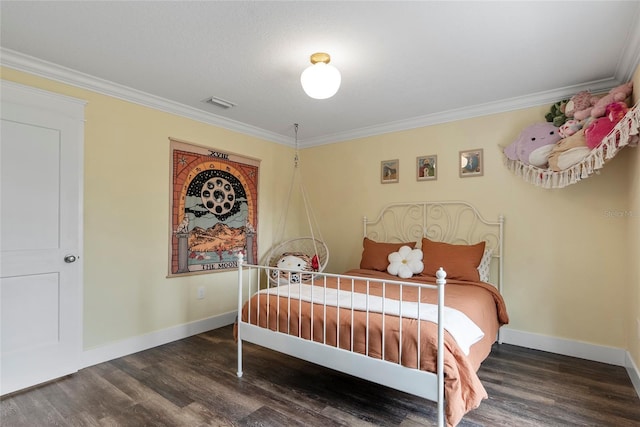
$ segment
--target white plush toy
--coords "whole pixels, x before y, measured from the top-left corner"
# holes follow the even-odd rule
[[[309,281],[312,278],[310,273],[301,274],[301,272],[310,272],[314,271],[311,258],[307,254],[296,252],[285,252],[277,261],[276,265],[277,269],[292,270],[296,272],[276,270],[271,270],[271,275],[272,279],[277,280],[279,284],[297,283]]]
[[[423,257],[423,252],[419,249],[412,249],[408,246],[403,246],[399,248],[398,252],[394,252],[388,255],[389,266],[387,268],[388,273],[404,279],[412,277],[415,274],[421,273],[424,269],[424,265],[422,261]]]

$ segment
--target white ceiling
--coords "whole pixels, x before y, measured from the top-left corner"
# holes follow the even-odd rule
[[[293,144],[294,123],[299,123],[299,145],[303,147],[412,128],[479,115],[554,102],[584,89],[602,91],[629,80],[640,60],[640,1],[443,2],[429,1],[224,1],[118,1],[114,2],[12,1],[1,0],[0,61],[3,65],[94,90],[276,142]],[[342,87],[333,98],[318,101],[305,96],[298,77],[309,64],[309,56],[316,51],[328,52],[342,75]],[[227,111],[201,102],[212,95],[238,104]]]

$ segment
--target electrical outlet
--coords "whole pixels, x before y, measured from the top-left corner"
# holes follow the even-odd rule
[[[198,288],[197,293],[197,299],[204,299],[205,295],[205,288],[202,286]]]

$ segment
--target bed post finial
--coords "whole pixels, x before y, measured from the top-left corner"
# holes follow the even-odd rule
[[[367,217],[365,216],[363,216],[363,237],[367,237]]]
[[[444,427],[444,402],[445,398],[444,393],[444,328],[443,324],[444,320],[445,295],[446,273],[441,266],[436,273],[436,283],[438,286],[438,305],[437,344],[437,364],[436,368],[437,378],[437,391],[438,397],[437,401],[438,409],[438,427]]]
[[[242,307],[243,303],[242,299],[243,291],[242,293],[243,275],[243,263],[244,255],[242,251],[238,251],[236,254],[237,258],[238,274],[238,292],[237,325],[237,375],[239,378],[243,376],[242,359],[242,340],[241,333],[242,311]]]

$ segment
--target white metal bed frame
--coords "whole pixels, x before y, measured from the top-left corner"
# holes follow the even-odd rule
[[[375,219],[370,220],[365,216],[363,220],[363,232],[364,236],[376,241],[391,242],[414,242],[426,237],[433,241],[467,245],[485,241],[486,247],[492,250],[493,267],[490,281],[502,294],[503,278],[503,253],[504,217],[499,215],[497,221],[486,220],[473,205],[464,201],[421,201],[419,202],[400,202],[386,205]]]
[[[435,373],[420,370],[420,322],[418,322],[417,369],[401,365],[402,344],[400,339],[397,363],[384,360],[368,356],[368,347],[364,355],[353,351],[353,320],[351,324],[351,350],[339,348],[339,327],[337,331],[336,346],[326,345],[326,325],[323,334],[325,342],[318,342],[290,335],[289,325],[286,331],[263,328],[242,320],[243,303],[259,290],[274,285],[268,279],[269,273],[274,267],[244,264],[242,254],[238,255],[238,270],[237,375],[242,378],[242,342],[246,341],[332,369],[437,402],[438,426],[445,426],[444,407],[444,344],[444,330],[442,321],[446,276],[443,270],[439,271],[436,285],[420,284],[413,282],[382,280],[317,272],[313,277],[314,284],[325,284],[328,277],[336,278],[345,286],[365,279],[369,290],[369,284],[376,283],[406,287],[438,290],[437,368]],[[494,222],[485,220],[473,206],[466,202],[448,201],[444,202],[416,202],[391,204],[384,207],[378,217],[371,221],[364,217],[364,236],[377,241],[397,241],[401,242],[418,241],[424,236],[433,240],[461,244],[471,244],[484,240],[493,251],[493,257],[498,260],[497,276],[498,288],[502,289],[503,217]],[[276,290],[278,296],[287,298],[288,304],[302,304],[285,292],[281,294]],[[400,315],[400,326],[403,318],[401,308]],[[354,309],[350,308],[352,321]],[[384,349],[384,327],[382,340]],[[299,328],[302,322],[298,319]]]

